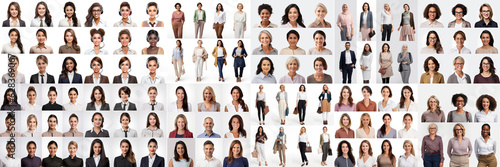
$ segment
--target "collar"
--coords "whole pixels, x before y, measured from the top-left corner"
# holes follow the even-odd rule
[[[41,76],[42,75],[47,76],[47,72],[46,72],[43,74],[39,72],[38,74]]]
[[[11,17],[9,19],[10,24],[11,23],[13,23],[13,21]],[[16,18],[17,23],[20,24],[19,19],[20,18]]]
[[[130,16],[129,15],[128,21],[124,24],[132,24]],[[124,25],[123,22],[122,18],[119,23],[120,25]]]
[[[151,157],[149,154],[148,157],[150,160],[154,160],[155,159],[157,155],[155,154]]]
[[[119,129],[123,132],[130,132],[130,128],[127,130],[125,130],[122,128]]]
[[[217,160],[213,155],[209,160],[207,156],[205,156],[204,161],[208,161],[209,162]]]
[[[47,49],[46,45],[44,43],[43,48],[39,47],[41,46],[37,44],[36,47],[36,48],[43,49]]]
[[[74,71],[72,72],[68,72],[68,75],[74,75],[75,72]]]
[[[149,127],[145,128],[149,131],[156,131],[158,130],[158,126],[157,128],[156,126],[154,130],[151,130]]]
[[[129,103],[129,101],[128,101],[125,103],[124,104],[122,100],[121,104],[124,105],[122,104],[128,105]]]
[[[154,103],[148,102],[149,105],[157,105],[159,103],[155,101]]]
[[[267,76],[262,73],[264,72],[260,72],[257,76],[262,79],[269,78],[273,75],[269,74]]]
[[[100,154],[97,156],[94,155],[91,157],[96,158],[100,158]]]
[[[157,19],[156,18],[154,22],[151,22],[148,18],[147,24],[148,22],[149,27],[150,26],[152,25],[149,23],[154,23],[154,26],[157,27],[158,25]],[[129,18],[129,20],[130,20],[130,19]]]

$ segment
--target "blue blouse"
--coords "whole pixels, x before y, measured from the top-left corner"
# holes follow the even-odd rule
[[[239,158],[235,158],[233,161],[233,163],[229,163],[228,161],[228,157],[225,157],[223,163],[223,167],[249,167],[248,159],[244,157]]]

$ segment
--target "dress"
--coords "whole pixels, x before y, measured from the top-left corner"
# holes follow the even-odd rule
[[[392,65],[391,63],[393,62],[392,59],[392,54],[389,52],[381,52],[379,56],[379,63],[380,63],[384,66],[388,66],[386,65],[391,64],[388,68],[384,69],[386,70],[386,73],[381,75],[382,78],[388,78],[392,76],[393,76],[393,72]]]
[[[362,55],[360,58],[360,65],[364,67],[366,66],[367,67],[364,72],[363,70],[362,72],[363,80],[369,80],[371,79],[371,75],[373,54],[371,53],[367,55]]]

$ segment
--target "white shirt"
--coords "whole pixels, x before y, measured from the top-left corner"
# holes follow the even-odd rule
[[[15,26],[13,26],[14,24],[13,20],[11,19],[13,18],[9,18],[9,21],[10,25],[9,23],[10,27],[19,27],[20,27],[20,23],[21,24],[19,19],[18,18],[16,19],[17,23]]]
[[[305,92],[300,92],[300,90],[297,94],[297,100],[306,100],[307,102],[307,93]]]
[[[455,27],[462,27],[463,22],[461,23],[456,23],[455,21]]]
[[[363,162],[363,157],[361,157],[359,158],[357,163],[356,166],[361,167],[372,167],[377,164],[375,158],[374,159],[371,155],[366,161],[367,162]]]
[[[101,157],[100,153],[98,156],[93,155],[94,161],[97,167],[98,165],[99,167],[99,162],[101,158]]]
[[[225,12],[221,11],[220,10],[220,14],[217,14],[217,12],[215,12],[214,17],[214,23],[218,23],[220,24],[225,23],[226,19],[226,15]]]
[[[228,132],[225,134],[226,138],[237,138],[230,132]],[[239,136],[238,138],[245,138],[247,137],[242,135],[244,134],[240,133],[239,133],[238,137]]]
[[[228,104],[227,103],[226,107],[228,110],[228,112],[238,112],[243,112],[243,110],[241,104],[238,104],[238,111],[236,109],[236,108],[232,103],[232,102]]]
[[[107,55],[108,53],[108,51],[101,48],[101,50],[100,48],[98,54],[95,54],[95,50],[93,47],[92,49],[86,50],[84,54],[87,55],[104,55],[102,54]]]
[[[324,133],[322,133],[323,137],[323,143],[329,142],[329,135]]]
[[[456,77],[459,85],[460,84],[468,84],[467,81],[467,76],[464,74],[461,78],[456,72],[455,70],[454,74]]]
[[[184,108],[179,109],[178,110],[177,105],[176,101],[175,101],[171,103],[169,107],[169,112],[186,112],[182,109]],[[191,112],[192,110],[191,104],[188,102],[188,112]]]
[[[476,158],[480,155],[488,155],[492,153],[496,153],[496,140],[490,137],[487,142],[485,142],[483,137],[481,136],[475,140],[474,149],[475,155],[476,153]]]
[[[38,80],[40,84],[48,83],[47,82],[48,75],[46,72],[42,75],[44,75],[43,78],[43,83],[41,83],[42,79],[42,76],[41,75],[43,74],[39,73],[38,74]]]
[[[217,57],[224,57],[223,50],[223,48],[221,47],[216,47],[218,48],[217,53]]]
[[[397,103],[396,103],[393,101],[389,99],[387,103],[385,109],[382,105],[382,101],[380,101],[379,100],[378,105],[377,107],[379,111],[391,111],[392,113],[393,109],[397,107]]]
[[[43,27],[52,27],[52,23],[53,24],[51,21],[51,25],[47,25],[45,22],[46,17],[43,18],[45,19],[40,19],[40,17],[36,17],[38,18],[34,18],[31,22],[30,28],[31,27],[40,27],[40,22],[43,22]],[[19,22],[18,23],[19,25]]]
[[[423,28],[444,28],[443,24],[436,20],[433,22],[431,23],[428,19],[427,21],[422,23],[420,27]]]
[[[63,110],[68,111],[84,111],[85,109],[83,105],[76,103],[72,104],[74,103],[69,102],[63,105]]]
[[[410,127],[410,129],[406,130],[406,128],[404,128],[398,131],[398,138],[417,138],[418,134],[417,136],[417,131],[414,129]]]
[[[126,111],[128,111],[129,104],[128,100],[125,104],[122,100],[122,102],[120,104],[122,108]]]
[[[152,156],[152,157],[148,155],[148,160],[149,158],[148,163],[148,167],[152,167],[155,159],[156,158],[156,154]]]
[[[21,158],[14,158],[16,159],[11,158],[6,155],[4,158],[5,159],[2,159],[5,165],[7,165],[4,167],[19,167],[21,166],[20,161]]]
[[[294,28],[289,21],[287,24],[283,24],[279,27],[282,28]],[[304,27],[303,27],[297,23],[297,27],[295,28],[306,28]]]
[[[418,160],[414,155],[410,154],[407,158],[405,155],[401,155],[398,160],[398,167],[415,167],[419,166],[417,164]]]
[[[381,24],[392,24],[393,17],[391,12],[391,15],[388,15],[385,11],[382,11],[381,14]]]
[[[363,21],[362,24],[367,24],[367,16],[368,12],[364,13],[366,12],[362,12]]]
[[[94,20],[92,20],[92,27],[107,27],[107,25],[106,21],[103,21],[102,18],[100,18],[98,24],[96,25]]]
[[[7,43],[2,46],[2,50],[1,53],[4,54],[20,54],[21,52],[21,51],[18,47],[17,43],[13,44],[15,45],[13,47],[10,42],[8,43]]]
[[[93,83],[100,83],[101,75],[100,73],[99,75],[96,79],[94,76],[95,75],[92,75]]]
[[[412,112],[416,112],[417,110],[416,103],[414,101],[410,101],[410,106],[409,104],[408,111],[405,107],[404,105],[403,108],[401,108],[399,107],[399,103],[395,104],[398,106],[398,111],[405,111],[405,112],[407,111]]]
[[[142,110],[148,111],[152,111],[151,108],[152,110],[152,106],[151,102],[147,102],[149,103],[144,103],[141,108],[142,108]],[[164,107],[162,103],[156,102],[155,101],[154,110],[157,111],[164,110]]]
[[[460,54],[471,54],[471,51],[467,48],[465,46],[460,50]],[[459,51],[457,47],[456,46],[454,47],[451,49],[450,48],[450,53],[457,54],[459,54]]]
[[[68,71],[67,76],[69,80],[70,85],[71,84],[74,76],[74,71],[73,72],[69,72]]]
[[[489,111],[487,115],[486,114],[483,110],[480,111],[475,113],[474,123],[475,122],[498,122],[498,117],[497,113],[493,111]]]
[[[222,167],[221,161],[217,159],[214,157],[213,157],[209,160],[208,161],[206,157],[200,162],[199,162],[197,167]]]
[[[41,106],[36,104],[36,103],[32,105],[28,103],[27,104],[22,106],[22,109],[25,111],[41,111]]]
[[[101,109],[102,104],[104,103],[101,103],[101,105],[99,105],[96,103],[94,103],[95,109],[96,111],[100,111]]]
[[[303,133],[302,135],[299,135],[298,141],[301,142],[307,143],[308,141],[308,137],[307,133]]]
[[[345,52],[345,64],[352,64],[350,50],[348,51],[347,49]]]
[[[165,83],[165,81],[163,77],[159,76],[158,77],[158,73],[153,80],[153,77],[152,79],[150,75],[142,77],[141,82],[143,84],[161,84]]]
[[[64,18],[59,21],[59,25],[57,26],[62,27],[74,27],[73,21],[71,17],[70,20],[69,24],[68,21],[68,20],[66,16],[65,18]],[[81,27],[81,25],[80,20],[77,21],[77,26],[75,27]]]

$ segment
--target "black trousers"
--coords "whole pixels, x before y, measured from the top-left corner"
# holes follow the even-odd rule
[[[389,83],[390,79],[390,77],[386,77],[388,78],[382,78],[382,81],[385,85],[385,83]]]
[[[298,103],[298,110],[299,118],[299,122],[303,122],[305,119],[306,109],[306,105],[305,107],[306,101],[304,100],[299,100]]]
[[[265,121],[265,113],[264,115],[265,102],[263,101],[257,101],[258,117],[260,122],[262,120],[263,121]],[[262,119],[261,119],[261,115],[262,115]]]
[[[390,41],[391,36],[392,24],[383,24],[382,40],[382,41],[386,41],[387,38],[387,41]]]
[[[305,153],[306,147],[306,143],[304,142],[299,142],[299,148],[301,156],[302,162],[306,162],[308,161],[306,156]]]

